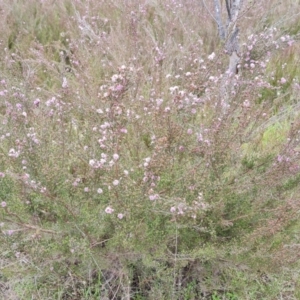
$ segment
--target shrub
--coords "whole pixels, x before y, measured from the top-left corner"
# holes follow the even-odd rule
[[[57,3],[18,0],[4,15],[7,30],[2,48],[5,53],[2,63],[0,118],[3,125],[0,129],[0,158],[1,244],[3,265],[0,276],[7,279],[10,290],[23,299],[218,299],[278,297],[286,280],[281,278],[278,270],[291,266],[297,239],[294,234],[298,228],[299,129],[297,98],[299,94],[298,70],[295,66],[299,46],[295,38],[284,33],[290,27],[277,29],[270,25],[244,38],[242,72],[231,79],[233,83],[226,97],[221,92],[226,57],[213,35],[213,25],[208,25],[208,16],[195,1],[135,2],[109,1],[84,3],[64,1]],[[246,18],[241,26],[252,25]],[[199,30],[199,21],[205,28]]]

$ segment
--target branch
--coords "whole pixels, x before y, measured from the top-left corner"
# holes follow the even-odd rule
[[[239,50],[238,36],[239,30],[237,26],[237,23],[239,15],[243,2],[243,0],[226,0],[226,4],[228,15],[228,23],[226,31],[226,37],[225,48],[228,54],[231,55],[234,51],[238,55],[239,55],[240,49]]]
[[[230,21],[235,23],[237,20],[239,12],[242,6],[243,0],[233,0],[232,4],[230,8],[230,12],[231,16],[232,19]]]
[[[226,4],[226,7],[228,15],[229,23],[231,20],[231,0],[225,0]]]
[[[226,36],[224,27],[222,22],[221,13],[220,1],[218,0],[214,0],[215,11],[216,19],[215,19],[217,23],[218,27],[219,35],[221,40],[225,40],[225,36]]]
[[[214,16],[212,14],[209,9],[206,5],[205,1],[203,0],[202,0],[203,4],[211,17],[215,20],[214,21],[218,24],[218,22]]]

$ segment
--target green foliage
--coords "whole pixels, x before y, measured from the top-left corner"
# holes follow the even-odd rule
[[[214,300],[219,300],[223,299],[228,300],[235,300],[239,299],[238,296],[237,296],[234,294],[229,292],[225,294],[224,297],[219,298],[221,297],[217,295],[219,294],[215,293],[213,294],[211,299]]]

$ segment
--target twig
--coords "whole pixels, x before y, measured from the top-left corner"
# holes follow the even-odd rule
[[[25,228],[28,229],[37,230],[35,231],[49,233],[53,234],[57,234],[59,233],[52,230],[44,229],[37,226],[32,225],[21,222],[16,222],[11,220],[7,218],[3,219],[5,220],[12,223],[17,224],[21,226],[26,227],[22,229],[17,229],[13,231],[20,231],[25,230]],[[12,213],[11,213],[11,214],[15,215]]]
[[[203,0],[202,1],[203,3],[210,16],[212,17],[214,21],[218,24],[218,22],[214,16],[212,14],[209,9],[206,5],[205,1]]]

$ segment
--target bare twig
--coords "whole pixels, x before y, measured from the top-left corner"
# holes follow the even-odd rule
[[[205,2],[205,0],[202,0],[204,6],[208,12],[209,14],[218,25],[218,22],[211,12],[210,11]]]

